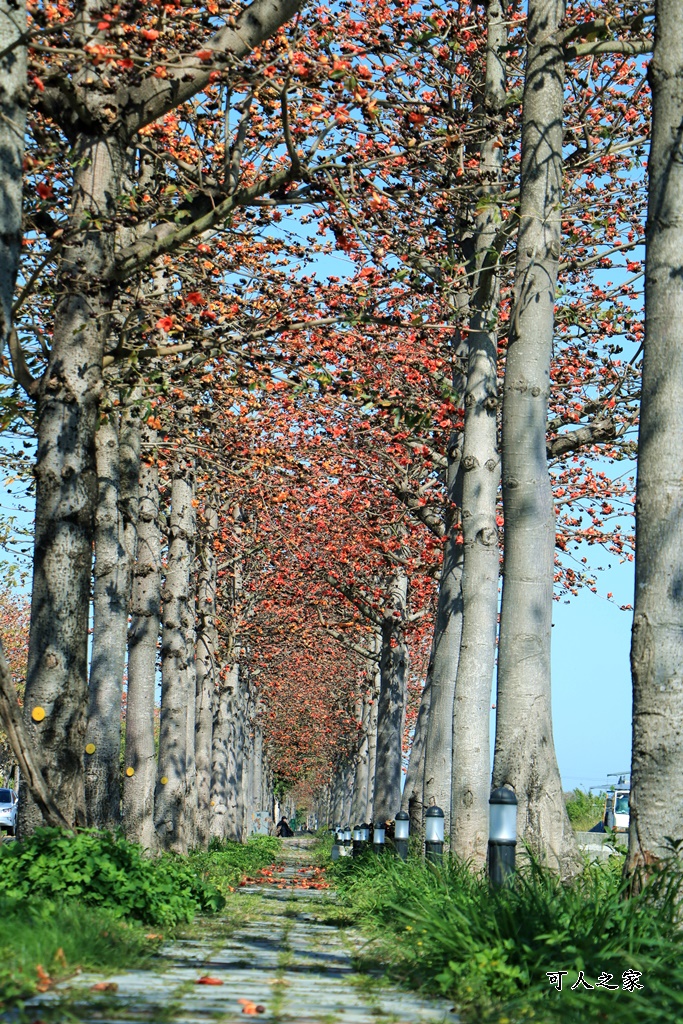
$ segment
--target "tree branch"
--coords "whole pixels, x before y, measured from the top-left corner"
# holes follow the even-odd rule
[[[229,67],[233,61],[242,59],[293,17],[303,5],[304,0],[254,0],[232,23],[221,29],[207,41],[201,51],[212,51],[213,59],[204,61],[195,55],[186,58],[173,67],[169,67],[165,79],[150,75],[138,86],[123,90],[119,98],[119,106],[123,110],[122,123],[130,138],[141,128],[155,121],[205,88],[209,84],[211,72]]]
[[[551,440],[547,441],[546,447],[548,458],[558,458],[570,452],[582,447],[614,440],[617,435],[616,425],[611,418],[599,418],[594,421],[566,434],[559,435]]]

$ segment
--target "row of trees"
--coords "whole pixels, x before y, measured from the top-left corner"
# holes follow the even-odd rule
[[[359,2],[332,9],[258,0],[247,8],[219,2],[189,10],[171,2],[152,12],[101,3],[5,10],[3,158],[7,200],[3,296],[12,295],[21,237],[25,241],[12,329],[7,299],[2,316],[10,354],[5,422],[34,428],[36,524],[29,654],[23,719],[5,674],[1,709],[26,779],[21,828],[46,820],[111,827],[120,821],[121,698],[126,692],[124,828],[147,845],[184,849],[213,835],[242,836],[250,811],[302,777],[332,789],[331,805],[390,819],[400,807],[406,721],[414,734],[403,800],[420,826],[425,804],[444,807],[453,850],[480,863],[486,851],[491,681],[498,650],[497,718],[493,781],[517,792],[523,837],[541,854],[570,871],[576,855],[553,748],[550,709],[550,640],[553,591],[596,585],[580,561],[586,542],[631,558],[628,483],[610,479],[608,465],[633,455],[643,329],[638,293],[645,187],[642,162],[649,132],[643,55],[651,49],[652,10],[637,2],[605,2],[600,10],[551,0],[440,6]],[[633,858],[655,857],[663,832],[655,825]],[[162,685],[158,757],[153,746],[156,668]],[[24,227],[17,229],[21,161],[24,165]],[[498,630],[500,550],[505,582]],[[341,277],[327,273],[332,258],[345,260]]]

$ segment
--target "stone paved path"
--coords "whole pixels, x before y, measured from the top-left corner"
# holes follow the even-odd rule
[[[250,885],[240,889],[235,898],[257,904],[253,917],[231,929],[229,920],[209,924],[206,936],[174,942],[161,950],[159,960],[152,970],[130,970],[114,975],[84,974],[27,1003],[29,1019],[49,1018],[96,1024],[217,1024],[246,1023],[245,1012],[264,1024],[442,1024],[457,1021],[445,1001],[430,1002],[384,984],[380,979],[357,973],[351,958],[363,941],[355,930],[318,922],[315,915],[316,905],[334,899],[328,890],[310,890],[296,884],[307,877],[300,868],[308,862],[310,839],[287,841],[281,881],[288,887]],[[103,981],[116,986],[115,991],[93,992],[92,986]],[[221,985],[196,984],[201,975],[222,981]]]

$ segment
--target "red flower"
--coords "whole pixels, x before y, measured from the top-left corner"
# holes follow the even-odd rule
[[[159,319],[156,323],[156,328],[165,332],[168,332],[172,328],[174,323],[173,318],[169,316],[166,316]]]
[[[196,306],[201,305],[206,301],[203,296],[199,291],[194,291],[189,293],[186,297],[186,301],[191,304]]]
[[[156,40],[159,35],[159,31],[152,29],[145,29],[141,31],[142,37],[146,40],[151,42]]]
[[[36,187],[36,191],[38,195],[41,199],[45,200],[49,199],[53,197],[53,191],[51,186],[44,182],[40,182]]]

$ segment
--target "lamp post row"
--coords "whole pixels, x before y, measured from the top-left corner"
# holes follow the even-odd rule
[[[506,884],[514,872],[517,831],[517,800],[513,791],[506,786],[492,790],[489,802],[490,816],[488,870],[490,882],[496,888]],[[374,853],[379,854],[385,851],[386,827],[385,822],[377,822],[373,825],[337,826],[335,830],[337,853],[335,859],[340,855],[358,856],[368,845],[372,827],[372,844]],[[427,809],[425,823],[425,859],[432,864],[441,864],[443,857],[445,818],[443,810],[435,805]],[[406,860],[408,855],[409,827],[409,814],[400,810],[395,817],[394,849],[399,859]]]

